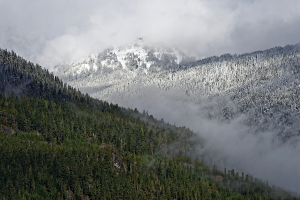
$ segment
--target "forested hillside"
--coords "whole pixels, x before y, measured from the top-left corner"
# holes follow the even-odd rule
[[[232,170],[217,171],[216,166],[210,167],[188,156],[197,144],[201,146],[202,139],[185,127],[177,127],[155,119],[146,113],[140,113],[136,110],[127,109],[91,97],[65,84],[61,80],[39,66],[26,61],[12,52],[5,50],[0,50],[0,125],[0,199],[7,199],[296,199],[288,191],[272,186],[248,174],[240,174]]]

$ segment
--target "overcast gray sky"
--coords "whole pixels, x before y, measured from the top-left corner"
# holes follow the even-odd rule
[[[100,0],[53,0],[49,1],[33,0],[10,0],[0,0],[0,24],[1,28],[0,37],[0,47],[14,50],[20,55],[34,62],[38,62],[43,66],[50,68],[57,63],[69,60],[73,61],[92,53],[96,53],[108,47],[121,45],[131,42],[139,36],[143,36],[151,42],[179,48],[189,54],[198,56],[198,58],[226,53],[244,53],[289,44],[294,44],[300,42],[300,0],[221,0],[145,0],[141,1],[135,0],[112,0],[108,1]]]

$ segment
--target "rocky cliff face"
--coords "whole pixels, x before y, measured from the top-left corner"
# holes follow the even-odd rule
[[[5,135],[11,135],[15,134],[14,128],[13,130],[11,127],[4,126],[6,125],[1,125],[1,127],[0,132],[1,132]]]

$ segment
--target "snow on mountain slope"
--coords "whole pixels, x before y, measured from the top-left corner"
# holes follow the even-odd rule
[[[157,70],[176,68],[181,64],[188,61],[192,59],[181,52],[177,50],[173,49],[165,49],[156,47],[156,48],[147,46],[143,38],[138,38],[136,41],[129,45],[124,46],[116,48],[109,49],[97,55],[90,55],[89,57],[78,62],[63,65],[59,65],[55,67],[55,71],[58,75],[62,76],[66,76],[70,79],[85,76],[98,71],[102,72],[106,72],[110,73],[117,70],[129,70],[133,72],[138,71],[142,72],[146,74],[150,71]]]
[[[145,45],[143,39],[139,39],[132,44],[119,48],[109,49],[97,55],[92,55],[88,58],[75,63],[57,66],[55,73],[70,85],[88,93],[93,97],[117,103],[117,99],[123,99],[142,94],[147,88],[152,87],[158,88],[154,95],[161,95],[178,100],[184,103],[189,102],[199,103],[204,99],[213,99],[215,103],[207,105],[203,111],[208,118],[228,121],[246,113],[248,117],[245,123],[250,126],[254,126],[256,131],[276,130],[282,139],[296,136],[300,133],[300,129],[297,125],[300,121],[299,111],[300,107],[300,44],[274,48],[242,55],[234,55],[226,54],[219,57],[212,57],[192,62],[190,58],[177,50],[150,47]],[[174,97],[167,92],[173,90],[181,91]]]

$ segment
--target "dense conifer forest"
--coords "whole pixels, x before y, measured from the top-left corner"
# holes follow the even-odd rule
[[[177,127],[156,119],[146,113],[140,113],[135,109],[127,109],[103,101],[97,100],[65,84],[58,78],[41,67],[25,60],[14,53],[6,50],[0,50],[0,157],[0,199],[258,199],[299,199],[290,192],[271,185],[249,174],[240,174],[232,169],[219,171],[216,166],[210,167],[189,156],[194,147],[201,144],[202,140],[195,133],[184,127]]]

